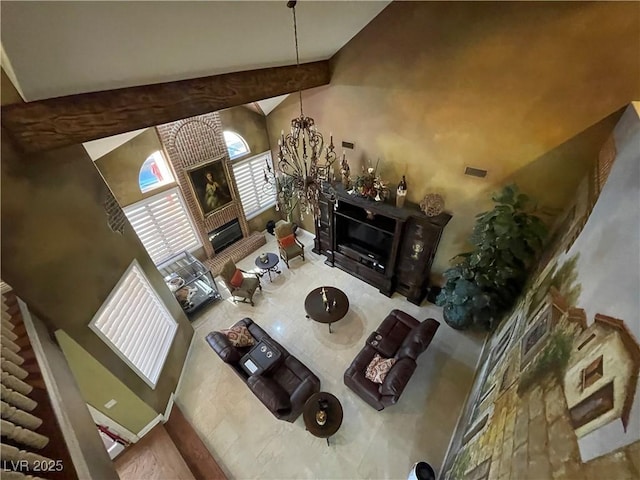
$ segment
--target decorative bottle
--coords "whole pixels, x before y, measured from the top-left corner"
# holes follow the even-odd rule
[[[398,184],[396,198],[396,207],[401,208],[403,207],[405,200],[405,199],[407,192],[407,185],[406,180],[404,175],[403,174],[401,182]]]

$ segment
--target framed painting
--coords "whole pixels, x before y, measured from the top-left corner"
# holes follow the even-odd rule
[[[230,203],[232,199],[227,172],[223,161],[220,159],[198,166],[193,169],[186,171],[194,194],[203,216],[206,217]]]

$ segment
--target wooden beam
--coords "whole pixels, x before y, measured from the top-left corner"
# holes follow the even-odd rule
[[[166,123],[259,100],[328,84],[330,80],[329,61],[321,61],[304,64],[245,71],[186,80],[81,94],[25,103],[3,106],[1,110],[3,125],[18,145],[26,152],[42,151],[80,143],[134,130]]]

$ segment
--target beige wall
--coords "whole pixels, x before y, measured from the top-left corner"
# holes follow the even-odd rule
[[[109,229],[103,204],[108,188],[83,147],[78,145],[37,154],[23,154],[15,148],[6,131],[2,128],[1,151],[1,250],[2,262],[0,275],[47,325],[51,331],[62,329],[152,409],[163,413],[170,395],[176,387],[194,330],[133,230],[128,224],[123,235],[113,232]],[[179,325],[176,336],[154,391],[88,328],[88,324],[133,259],[137,260],[159,296]],[[12,103],[20,100],[11,83],[3,76],[2,102]]]
[[[95,161],[96,166],[121,206],[127,206],[167,189],[175,187],[176,182],[143,194],[139,186],[139,174],[141,166],[148,157],[155,152],[162,149],[162,145],[154,128],[148,128],[142,133]]]
[[[238,159],[241,160],[263,152],[270,149],[266,118],[262,115],[243,107],[237,107],[219,111],[223,130],[229,130],[239,134],[245,139],[250,149],[250,153]],[[272,219],[276,221],[281,218],[280,214],[276,211],[274,207],[248,221],[250,230],[260,232],[264,230],[267,221]]]
[[[261,153],[270,149],[269,140],[267,129],[266,118],[262,115],[243,107],[234,107],[219,112],[223,130],[227,130],[232,131],[242,136],[247,143],[250,149],[250,153],[238,159],[249,157]]]
[[[332,59],[332,84],[304,92],[304,113],[314,117],[321,133],[333,132],[336,145],[343,140],[355,142],[355,151],[346,151],[353,175],[358,173],[363,161],[379,162],[383,178],[395,185],[403,174],[407,176],[408,200],[418,202],[429,192],[441,193],[453,218],[446,228],[434,264],[434,271],[444,271],[451,257],[463,250],[477,213],[490,206],[490,194],[504,184],[514,180],[546,206],[561,207],[570,199],[580,179],[596,157],[597,150],[619,116],[615,115],[596,125],[640,95],[638,4],[610,2],[585,3],[531,2],[393,2]],[[272,145],[276,145],[276,136],[298,113],[297,99],[292,95],[266,118]],[[484,180],[462,175],[466,165],[489,170]],[[306,220],[305,229],[313,228]]]
[[[89,404],[133,433],[138,433],[157,416],[157,412],[152,409],[137,396],[124,384],[62,330],[58,330],[55,334],[57,342],[62,350],[84,399]],[[117,401],[116,405],[107,410],[104,405],[112,399]]]
[[[108,188],[81,145],[25,156],[17,152],[3,129],[1,173],[2,267],[1,276],[50,328],[64,330],[153,409],[163,412],[170,394],[176,386],[193,332],[192,327],[128,222],[123,235],[110,231],[103,204]],[[150,388],[88,328],[88,324],[133,259],[137,259],[152,285],[180,326],[155,391]]]

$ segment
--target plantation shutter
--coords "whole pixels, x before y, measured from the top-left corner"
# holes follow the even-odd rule
[[[199,247],[201,245],[182,198],[177,188],[158,194],[123,209],[125,214],[156,266],[184,251]]]
[[[177,323],[153,289],[136,260],[134,260],[90,323],[90,328],[150,386],[155,387],[177,329]]]
[[[234,163],[233,164],[233,171],[242,204],[246,217],[249,219],[254,217],[271,207],[275,205],[276,198],[274,189],[265,184],[265,171],[267,164],[271,165],[271,156],[270,152],[265,152],[254,157]]]

